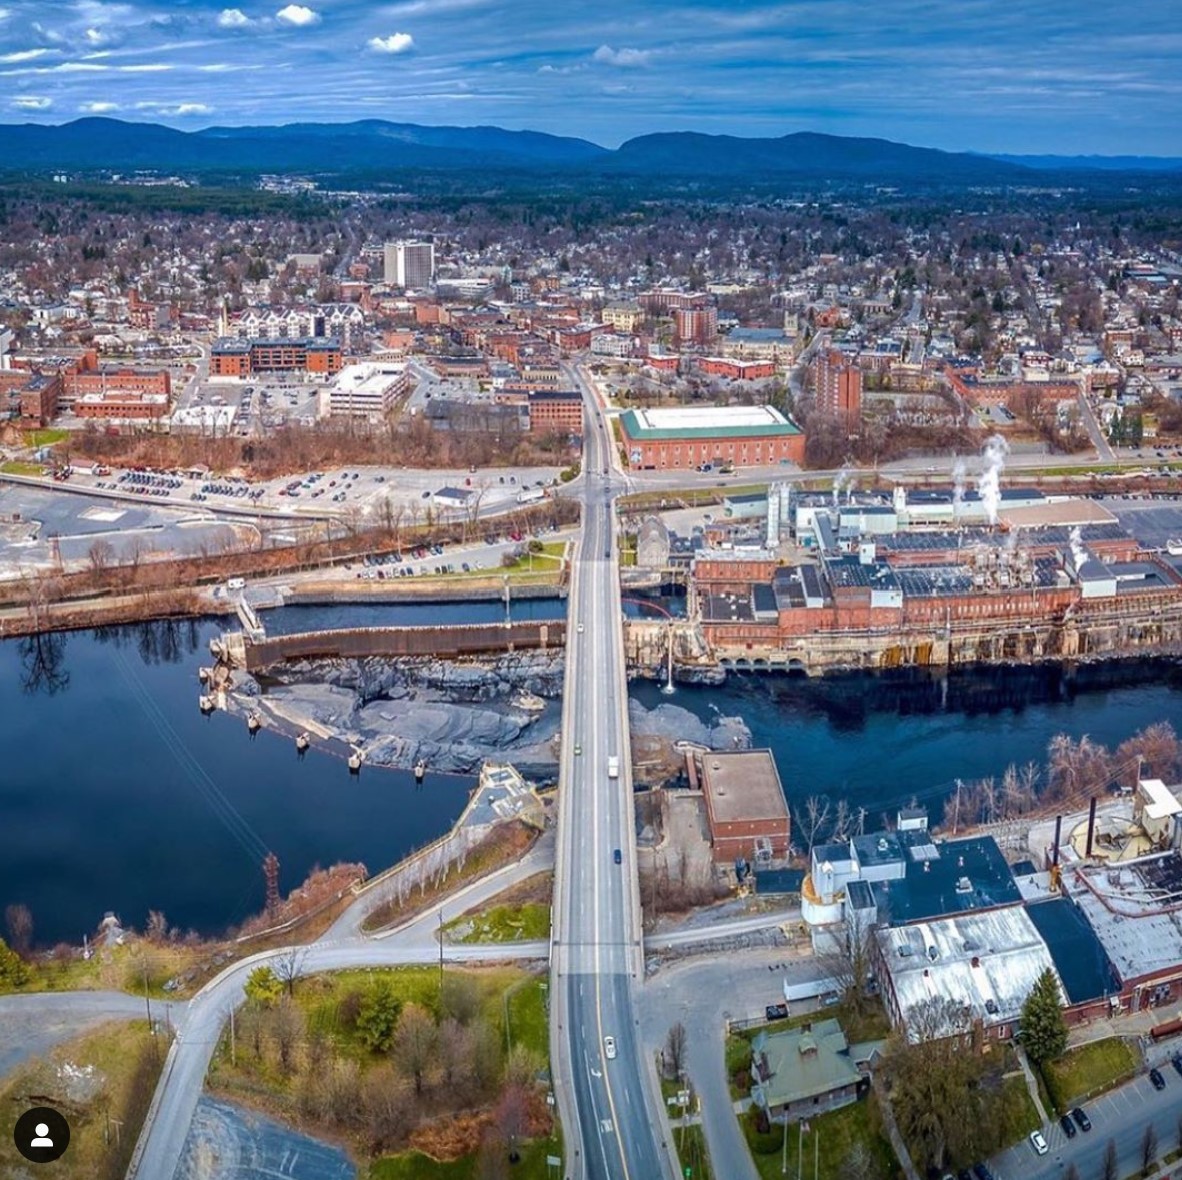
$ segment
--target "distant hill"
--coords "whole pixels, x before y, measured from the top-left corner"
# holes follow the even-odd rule
[[[1038,170],[1059,171],[1105,171],[1182,172],[1182,158],[1175,157],[1078,155],[1073,156],[993,154],[989,158]]]
[[[632,138],[613,151],[583,139],[492,127],[428,126],[371,119],[339,124],[297,123],[275,126],[211,127],[190,133],[151,123],[131,123],[109,118],[86,118],[60,125],[10,124],[0,127],[3,169],[41,168],[190,171],[396,172],[402,170],[516,170],[556,176],[700,177],[714,181],[790,178],[858,180],[883,183],[998,184],[1027,182],[1035,171],[1125,171],[1182,172],[1182,159],[1139,157],[985,155],[947,152],[874,138],[857,138],[802,132],[767,139],[684,132],[658,133]]]
[[[32,124],[6,125],[0,132],[8,167],[109,169],[288,170],[342,171],[412,168],[544,167],[586,163],[607,154],[605,149],[587,141],[528,131],[509,131],[493,127],[430,127],[372,120],[343,124],[298,124],[262,127],[215,127],[188,133],[149,123],[132,123],[106,118],[87,118],[56,126]]]
[[[746,138],[690,132],[648,134],[625,142],[605,164],[614,170],[738,175],[771,174],[806,177],[838,176],[847,178],[997,182],[1021,179],[1026,170],[1018,165],[966,153],[951,153],[872,138],[854,138],[804,132],[773,138]]]

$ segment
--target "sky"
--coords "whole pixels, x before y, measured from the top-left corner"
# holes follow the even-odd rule
[[[377,118],[429,124],[489,124],[579,136],[612,147],[635,135],[675,129],[764,137],[805,130],[844,135],[871,135],[942,149],[1017,153],[1182,155],[1182,13],[1176,0],[1138,0],[1127,7],[1104,0],[732,0],[728,3],[664,0],[401,0],[388,4],[369,0],[235,0],[236,6],[197,0],[0,0],[0,121],[60,123],[91,113],[185,127]]]

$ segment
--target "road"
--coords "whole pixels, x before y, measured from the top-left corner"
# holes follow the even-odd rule
[[[147,1017],[144,998],[120,992],[100,991],[81,992],[19,994],[0,996],[0,1079],[24,1061],[34,1058],[44,1059],[52,1046],[108,1020],[123,1020]],[[183,1018],[184,1003],[153,1001],[151,1010],[154,1022],[168,1020],[174,1023]]]
[[[610,436],[602,413],[584,385],[585,409],[583,534],[574,559],[568,614],[568,639],[558,803],[558,837],[551,960],[551,1059],[567,1149],[566,1174],[576,1180],[651,1180],[674,1172],[667,1141],[663,1153],[653,1128],[661,1125],[658,1102],[649,1085],[639,1040],[634,996],[643,972],[643,956],[623,661],[622,621],[612,501],[619,488]],[[608,778],[608,758],[619,759],[618,777]]]

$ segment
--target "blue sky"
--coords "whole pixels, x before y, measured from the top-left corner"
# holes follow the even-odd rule
[[[953,150],[1182,155],[1182,13],[1176,0],[1142,0],[1126,5],[1090,0],[799,0],[795,2],[662,0],[394,0],[275,0],[103,2],[99,0],[0,0],[0,120],[58,123],[90,112],[193,128],[215,124],[339,121],[369,117],[433,124],[487,124],[579,135],[609,146],[646,131],[689,129],[745,135],[777,135],[800,130],[883,137]]]

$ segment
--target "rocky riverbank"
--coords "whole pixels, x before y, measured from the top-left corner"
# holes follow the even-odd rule
[[[421,760],[435,771],[473,774],[486,759],[511,761],[526,776],[543,781],[557,777],[560,742],[561,702],[565,662],[562,652],[528,651],[477,661],[449,661],[431,658],[306,659],[273,666],[259,679],[237,670],[229,704],[238,712],[258,711],[270,724],[290,732],[306,731],[325,742],[336,741],[363,751],[366,763],[408,769]],[[705,722],[686,709],[664,702],[649,711],[633,700],[628,711],[637,750],[676,774],[680,759],[673,742],[684,741],[719,749],[747,748],[751,743],[750,732],[741,718],[720,716]]]

